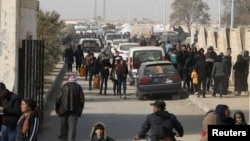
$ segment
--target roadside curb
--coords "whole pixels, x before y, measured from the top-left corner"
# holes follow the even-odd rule
[[[205,112],[207,112],[212,109],[213,108],[211,108],[206,104],[202,103],[204,102],[199,101],[195,95],[189,95],[189,97],[188,97],[190,101],[197,105],[197,106]]]
[[[51,93],[54,88],[56,83],[57,83],[59,76],[61,76],[64,71],[63,71],[65,67],[65,66],[64,62],[61,68],[60,68],[56,76],[55,77],[55,78],[48,91],[46,91],[48,92],[43,95],[43,106],[47,105],[48,98],[50,97]],[[57,65],[56,63],[55,67]],[[53,71],[55,69],[54,67]]]

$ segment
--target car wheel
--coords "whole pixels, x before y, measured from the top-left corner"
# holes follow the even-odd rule
[[[183,93],[182,89],[180,90],[175,94],[172,95],[172,100],[178,100],[182,98]]]
[[[140,94],[138,94],[138,99],[140,100],[144,100],[144,95]]]

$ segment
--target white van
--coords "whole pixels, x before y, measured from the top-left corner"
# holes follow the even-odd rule
[[[113,40],[118,39],[123,39],[122,35],[117,33],[108,33],[106,34],[104,40],[105,38],[105,43],[107,46],[108,42],[110,42],[111,46],[113,41]]]
[[[137,71],[142,63],[150,61],[159,61],[166,60],[166,57],[163,48],[156,46],[144,46],[142,47],[134,47],[129,49],[129,53],[127,62],[128,70],[128,80],[130,85],[134,85],[134,81],[137,73]]]

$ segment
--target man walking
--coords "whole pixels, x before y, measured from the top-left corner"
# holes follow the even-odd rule
[[[165,126],[166,127],[171,129],[175,129],[177,132],[176,136],[181,137],[183,136],[184,132],[183,126],[181,124],[177,119],[175,115],[166,111],[165,110],[165,102],[160,100],[158,100],[153,103],[150,104],[153,106],[153,113],[148,115],[141,128],[138,134],[136,135],[135,136],[136,141],[137,140],[145,137],[146,133],[150,130],[151,130],[151,141],[157,141],[157,133],[159,130],[160,129]],[[172,134],[174,134],[173,132]]]
[[[81,86],[77,83],[76,82],[76,75],[74,74],[70,74],[68,80],[68,82],[64,84],[61,88],[60,93],[57,98],[56,100],[55,107],[56,113],[60,116],[61,120],[61,129],[60,134],[58,137],[59,139],[64,140],[71,141],[75,141],[76,133],[76,126],[78,118],[79,117],[81,116],[84,105],[85,97]]]
[[[72,72],[72,65],[74,61],[74,51],[71,45],[69,45],[68,48],[65,49],[65,54],[64,52],[65,58],[65,62],[67,65],[67,72],[70,73]]]
[[[78,45],[76,51],[75,49],[74,57],[75,55],[76,69],[77,74],[78,73],[84,58],[84,55],[83,50],[82,50],[80,45]]]
[[[1,137],[1,141],[15,141],[16,139],[16,133],[17,135],[16,127],[18,120],[22,113],[21,111],[20,104],[21,106],[21,101],[20,97],[7,89],[4,83],[0,82],[0,113],[2,113],[2,122],[1,131],[2,135]]]
[[[227,53],[224,57],[222,61],[224,63],[226,71],[226,78],[225,83],[226,81],[225,85],[226,91],[227,93],[225,94],[230,93],[232,92],[228,90],[229,88],[229,82],[231,73],[232,65],[231,49],[232,48],[227,48]]]

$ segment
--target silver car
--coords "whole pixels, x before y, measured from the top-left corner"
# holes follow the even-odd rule
[[[143,100],[144,98],[148,96],[163,95],[165,96],[170,95],[173,99],[177,99],[181,98],[183,93],[182,90],[181,84],[181,80],[177,71],[173,65],[168,61],[150,61],[152,62],[148,62],[142,63],[137,73],[137,75],[135,80],[136,94],[139,100]]]

